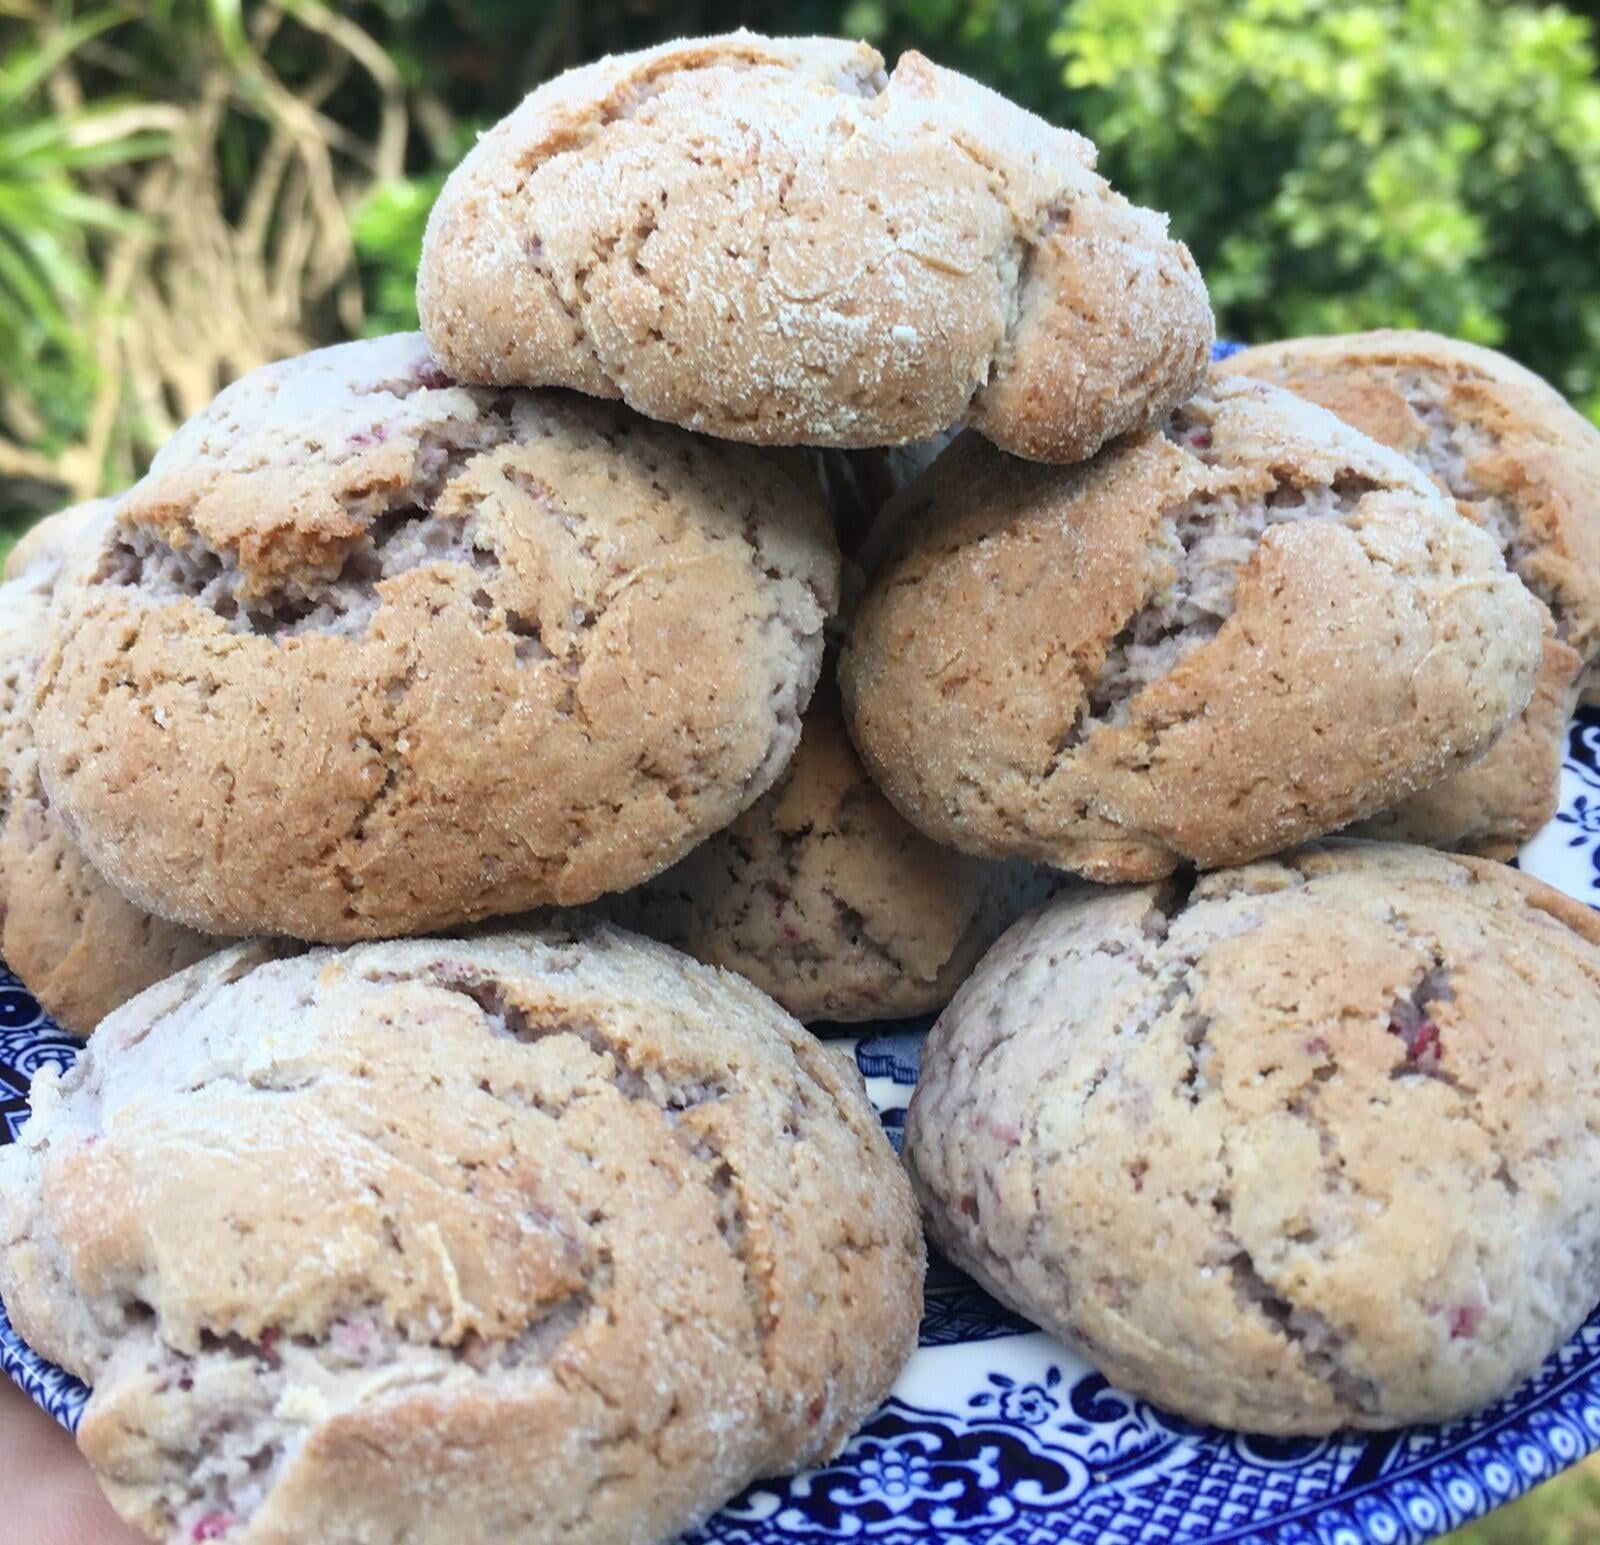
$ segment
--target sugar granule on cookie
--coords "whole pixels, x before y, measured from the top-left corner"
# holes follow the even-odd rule
[[[1203,375],[1214,328],[1204,284],[1185,246],[1167,236],[1165,217],[1129,204],[1094,172],[1095,148],[971,80],[907,52],[892,71],[870,46],[831,38],[778,39],[746,33],[676,42],[582,67],[543,85],[482,138],[448,180],[429,220],[417,288],[422,325],[440,361],[465,380],[566,387],[625,400],[651,417],[748,443],[864,447],[906,444],[968,422],[1017,455],[1069,462],[1150,421],[1189,393]]]

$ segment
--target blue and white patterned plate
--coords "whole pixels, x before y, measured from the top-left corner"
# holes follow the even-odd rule
[[[1005,1310],[949,1265],[932,1263],[920,1347],[885,1405],[835,1461],[821,1470],[751,1489],[692,1537],[694,1545],[1129,1545],[1230,1541],[1280,1545],[1414,1545],[1481,1515],[1600,1448],[1600,1311],[1520,1389],[1466,1421],[1375,1436],[1289,1442],[1198,1428],[1121,1393],[1061,1346]],[[1592,905],[1600,905],[1600,712],[1585,710],[1570,725],[1559,814],[1522,854],[1522,866]],[[0,1142],[11,1141],[26,1116],[30,1081],[45,1065],[70,1066],[75,1051],[15,979],[0,966]],[[855,1056],[892,1140],[898,1145],[924,1024],[901,1024],[854,1042]],[[0,1367],[54,1418],[74,1428],[88,1394],[81,1384],[33,1355],[0,1314]]]

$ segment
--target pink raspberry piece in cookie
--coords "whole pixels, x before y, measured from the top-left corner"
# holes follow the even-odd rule
[[[1387,1029],[1390,1034],[1400,1037],[1404,1043],[1407,1061],[1417,1067],[1436,1068],[1442,1055],[1442,1041],[1438,1026],[1430,1019],[1422,1019],[1413,1023],[1407,1023],[1392,1018]]]

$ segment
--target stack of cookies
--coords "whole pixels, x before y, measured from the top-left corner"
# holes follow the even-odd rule
[[[1564,719],[1600,653],[1600,436],[1541,382],[1485,351],[1400,333],[1251,350],[1213,371],[1210,305],[1187,249],[1095,173],[1093,146],[917,55],[740,34],[606,60],[543,86],[466,157],[434,210],[417,285],[424,333],[348,344],[254,371],[181,429],[127,494],[59,516],[16,552],[0,606],[0,894],[5,958],[87,1048],[0,1162],[0,1292],[25,1337],[96,1388],[78,1437],[119,1511],[158,1540],[663,1541],[748,1484],[834,1453],[885,1394],[916,1340],[925,1221],[950,1256],[1135,1392],[1190,1414],[1286,1433],[1442,1418],[1492,1397],[1568,1335],[1600,1290],[1600,930],[1586,911],[1496,864],[1551,813]],[[848,1060],[800,1026],[929,1012],[953,997],[932,1038],[900,1168]],[[1304,844],[1346,828],[1396,841]]]

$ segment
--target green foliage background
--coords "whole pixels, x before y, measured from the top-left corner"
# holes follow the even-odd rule
[[[473,135],[539,81],[575,62],[678,34],[734,27],[864,34],[890,54],[915,45],[1096,139],[1105,171],[1133,198],[1167,210],[1205,269],[1224,334],[1247,339],[1387,324],[1427,326],[1501,347],[1545,374],[1600,420],[1600,99],[1592,6],[1465,0],[531,0],[277,0],[155,0],[119,8],[54,0],[0,0],[0,458],[0,523],[134,477],[170,429],[229,376],[277,352],[413,324],[412,279],[427,210],[444,174]]]

